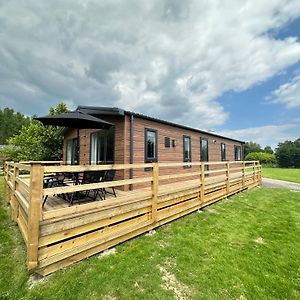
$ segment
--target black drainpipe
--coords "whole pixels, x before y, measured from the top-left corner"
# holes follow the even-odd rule
[[[134,122],[134,118],[132,114],[130,116],[130,164],[133,164],[133,133],[134,127],[133,129]],[[133,177],[133,168],[130,168],[129,173],[129,178],[132,179]],[[132,184],[129,185],[129,190],[132,190]]]

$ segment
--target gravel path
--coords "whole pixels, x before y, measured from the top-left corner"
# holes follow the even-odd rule
[[[288,181],[278,180],[267,178],[263,178],[262,182],[262,186],[264,187],[279,188],[286,188],[292,190],[300,191],[300,184],[298,183],[293,183]]]

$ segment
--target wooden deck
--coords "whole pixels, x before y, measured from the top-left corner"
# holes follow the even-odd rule
[[[261,183],[261,167],[258,162],[214,162],[204,163],[155,163],[150,164],[90,166],[44,166],[40,163],[23,164],[13,163],[5,163],[5,191],[7,200],[11,206],[13,220],[17,222],[27,247],[27,266],[29,270],[45,275],[109,248],[145,232],[181,217],[212,203],[248,188],[254,187]],[[52,172],[82,172],[92,170],[101,170],[139,168],[150,167],[152,172],[147,172],[147,177],[119,180],[111,182],[102,182],[90,184],[74,185],[52,188],[43,188],[43,176]],[[124,187],[130,184],[144,184],[149,183],[151,187],[138,189],[131,191],[116,190],[118,197],[108,194],[105,200],[87,201],[83,203],[76,203],[71,206],[63,199],[54,195],[66,193],[104,188],[108,190],[112,187]],[[160,175],[159,170],[165,167],[177,167],[184,165],[193,165],[189,173]],[[209,171],[205,171],[205,164],[213,166]],[[41,207],[45,196],[48,196],[45,206]],[[177,180],[177,182],[167,183],[171,180]],[[250,168],[250,172],[245,171]]]

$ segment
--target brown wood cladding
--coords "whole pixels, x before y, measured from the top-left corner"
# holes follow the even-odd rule
[[[158,140],[158,162],[183,162],[183,135],[190,136],[191,138],[191,150],[192,162],[200,161],[200,138],[208,138],[209,161],[221,161],[221,143],[226,144],[226,160],[235,161],[234,152],[234,145],[242,145],[241,143],[232,141],[225,138],[216,137],[208,134],[203,134],[198,132],[164,124],[157,122],[135,117],[134,120],[134,128],[133,145],[134,159],[133,163],[137,163],[144,162],[144,135],[145,128],[149,128],[157,130]],[[178,168],[165,168],[160,170],[160,175],[172,174],[178,172],[182,173],[182,167]],[[176,147],[165,148],[164,137],[169,137],[176,140]],[[147,171],[142,169],[134,171],[134,178],[148,176]],[[186,168],[184,172],[195,172],[197,167],[193,167],[191,168]],[[130,142],[129,138],[125,140],[126,147],[128,150],[130,146]],[[129,164],[129,149],[128,151],[128,155],[125,156],[125,162]],[[221,166],[211,166],[212,170]],[[129,123],[129,116],[125,116],[128,120]],[[168,181],[168,183],[174,182],[175,180],[171,181]]]
[[[235,161],[234,152],[234,145],[242,145],[241,143],[232,141],[228,139],[214,136],[209,134],[200,133],[195,131],[143,119],[138,117],[134,117],[133,152],[133,163],[143,163],[145,159],[145,146],[144,142],[145,128],[149,128],[157,130],[158,140],[158,162],[183,162],[183,135],[191,136],[191,150],[192,162],[200,161],[200,138],[208,138],[209,161],[221,161],[221,143],[226,144],[226,160]],[[130,163],[130,115],[120,116],[103,116],[100,118],[115,124],[115,163],[125,164]],[[90,134],[98,129],[81,129],[79,134],[80,136],[80,164],[84,165],[90,163]],[[66,161],[66,140],[77,137],[77,130],[73,129],[66,132],[64,146],[64,161]],[[182,167],[178,168],[161,168],[160,175],[173,174],[176,172],[183,172]],[[134,178],[150,176],[149,172],[143,169],[134,170],[133,176]],[[116,175],[116,179],[124,179],[129,178],[129,170],[118,171]],[[172,140],[176,140],[176,147],[172,147],[166,148],[164,141],[165,137],[169,137]],[[194,172],[196,167],[186,168],[184,172]],[[220,166],[211,166],[211,169],[217,168]],[[136,187],[145,187],[146,185],[133,186]],[[174,182],[174,180],[165,183]]]

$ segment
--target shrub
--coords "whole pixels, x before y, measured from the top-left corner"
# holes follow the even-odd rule
[[[275,165],[277,161],[275,155],[270,153],[260,152],[251,152],[246,155],[245,160],[250,161],[255,160],[259,160],[261,164]]]

